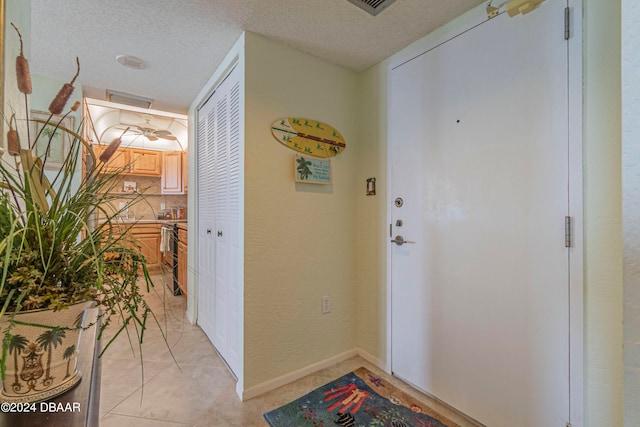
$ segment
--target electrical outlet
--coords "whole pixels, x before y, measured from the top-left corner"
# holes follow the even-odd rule
[[[323,296],[322,299],[322,314],[326,314],[331,312],[331,297],[329,296]]]

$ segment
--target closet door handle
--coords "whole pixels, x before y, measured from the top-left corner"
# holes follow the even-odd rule
[[[217,231],[217,236],[220,237],[223,235],[222,231]]]
[[[211,229],[207,229],[206,232],[207,234],[211,234]]]

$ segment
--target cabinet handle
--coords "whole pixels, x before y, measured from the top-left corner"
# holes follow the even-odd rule
[[[207,229],[206,232],[207,234],[211,234],[211,229]]]
[[[223,235],[222,231],[218,231],[217,234],[218,237],[221,237]]]

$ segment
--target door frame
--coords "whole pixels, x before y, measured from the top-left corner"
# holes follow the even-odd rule
[[[570,12],[569,17],[570,36],[567,44],[568,54],[568,141],[569,175],[568,179],[569,193],[568,205],[571,222],[572,244],[568,252],[570,256],[569,269],[569,387],[570,423],[575,427],[584,425],[584,325],[583,220],[583,134],[583,52],[582,21],[583,11],[582,0],[547,0],[565,2]],[[433,33],[414,43],[390,59],[386,68],[387,111],[386,120],[388,120],[390,83],[392,70],[488,21],[484,4],[460,16]],[[385,237],[386,245],[386,357],[385,370],[392,374],[391,325],[392,320],[391,289],[391,246]],[[389,143],[390,138],[387,134],[386,143],[386,185],[387,225],[392,223],[393,196],[390,192],[391,186],[391,147]],[[526,16],[519,15],[509,19],[526,19]]]

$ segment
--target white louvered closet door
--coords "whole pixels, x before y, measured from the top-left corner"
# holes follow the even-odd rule
[[[213,319],[215,295],[215,265],[212,261],[215,250],[215,241],[213,233],[215,229],[214,176],[211,172],[214,168],[214,152],[213,148],[215,117],[215,103],[210,100],[198,111],[197,146],[197,186],[198,190],[197,207],[197,219],[198,246],[197,267],[198,323],[208,337],[213,337],[214,325]]]
[[[198,210],[199,238],[198,323],[234,373],[238,374],[241,368],[242,306],[242,184],[242,161],[239,72],[235,68],[218,87],[199,112],[198,127]]]

